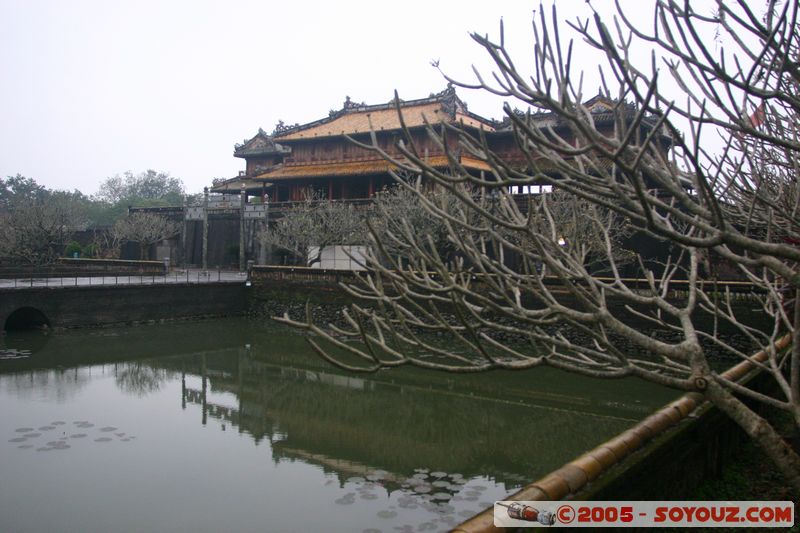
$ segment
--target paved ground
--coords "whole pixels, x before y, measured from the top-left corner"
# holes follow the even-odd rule
[[[94,277],[60,277],[50,278],[24,277],[13,279],[0,279],[0,289],[16,288],[18,289],[48,287],[93,286],[104,285],[108,286],[119,285],[141,285],[187,283],[214,283],[218,282],[233,283],[244,283],[246,279],[246,273],[237,271],[226,271],[210,270],[206,272],[199,270],[192,269],[188,270],[175,270],[165,276],[146,276],[130,275]]]

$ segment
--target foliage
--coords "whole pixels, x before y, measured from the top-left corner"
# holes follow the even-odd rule
[[[8,176],[5,180],[0,177],[0,210],[12,209],[17,205],[28,203],[38,200],[42,200],[46,195],[47,191],[44,187],[38,184],[32,178],[28,178],[18,173],[16,176]]]
[[[83,257],[90,258],[100,258],[102,251],[99,245],[93,242],[88,244],[83,247],[81,253]]]
[[[629,19],[619,5],[612,25],[597,14],[569,25],[582,41],[602,53],[607,65],[600,68],[606,104],[599,113],[583,97],[582,76],[573,71],[573,43],[562,38],[555,8],[550,19],[542,10],[534,24],[532,76],[519,70],[502,43],[480,35],[472,36],[493,60],[496,71],[462,87],[481,88],[534,111],[517,114],[508,102],[504,109],[517,145],[526,158],[520,167],[493,150],[485,137],[446,123],[429,128],[430,139],[450,155],[451,168],[446,172],[425,163],[408,132],[396,148],[403,157],[394,157],[376,145],[370,147],[402,170],[457,196],[457,207],[426,201],[420,187],[410,187],[430,216],[442,220],[459,257],[450,263],[425,245],[427,237],[408,230],[400,236],[411,261],[387,269],[378,251],[369,259],[370,277],[348,291],[375,304],[350,308],[350,327],[327,331],[310,321],[281,320],[311,332],[362,361],[360,365],[332,357],[318,340],[311,341],[326,358],[350,370],[371,371],[406,364],[457,372],[549,365],[600,378],[636,376],[684,391],[698,392],[738,424],[783,472],[796,493],[800,495],[800,457],[750,402],[788,412],[800,428],[800,226],[797,185],[800,123],[798,2],[768,1],[765,13],[755,13],[747,1],[717,2],[714,12],[701,12],[700,3],[657,0],[650,28]],[[618,218],[626,229],[644,234],[675,253],[659,266],[636,256],[641,283],[634,285],[622,276],[615,240],[608,230],[608,213]],[[709,262],[720,259],[732,264],[751,285],[760,320],[752,320],[735,305],[730,291],[718,286]],[[764,393],[728,379],[715,367],[714,353],[721,353],[759,368],[774,380],[774,393]],[[508,192],[510,187],[549,185],[567,200],[530,205],[524,213]],[[460,166],[449,141],[458,138],[458,151],[491,166],[486,179]],[[585,218],[567,230],[554,214],[567,201]],[[632,52],[643,44],[657,49],[648,65],[637,65]],[[446,348],[428,341],[421,331],[446,332],[453,340]],[[610,274],[599,279],[588,265],[600,253]],[[395,237],[371,231],[372,246],[379,251]],[[729,344],[724,330],[732,330],[747,342]],[[520,260],[510,265],[503,257],[512,251]],[[786,334],[793,342],[788,350],[779,349]],[[478,214],[477,224],[464,217],[465,210]],[[589,230],[595,245],[584,245]],[[416,357],[421,350],[436,357]],[[506,342],[510,334],[522,343]],[[541,215],[533,224],[530,213]]]
[[[105,179],[101,185],[96,198],[112,205],[128,205],[140,207],[163,205],[170,205],[177,206],[182,204],[185,191],[182,181],[178,178],[170,176],[169,173],[148,170],[137,175],[129,171],[121,175],[117,175]]]
[[[66,246],[64,250],[64,255],[67,257],[75,257],[75,253],[80,258],[82,251],[82,247],[79,242],[75,241],[70,241]]]
[[[128,171],[121,175],[106,178],[102,183],[97,194],[92,198],[101,208],[95,219],[98,226],[110,226],[127,214],[128,207],[147,207],[178,206],[183,205],[185,189],[182,181],[166,172],[158,172],[151,169],[137,174]]]

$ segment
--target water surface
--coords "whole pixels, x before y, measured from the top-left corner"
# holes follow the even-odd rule
[[[623,430],[676,396],[674,392],[635,380],[596,381],[547,369],[460,376],[406,368],[365,375],[348,375],[315,356],[300,335],[273,324],[238,318],[194,323],[7,335],[0,342],[0,531],[443,531]]]

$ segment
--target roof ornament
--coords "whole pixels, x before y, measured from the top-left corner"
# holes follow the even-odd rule
[[[286,125],[283,120],[279,120],[275,127],[275,128],[272,134],[274,136],[294,129],[300,126],[298,122],[293,125]]]
[[[434,96],[442,100],[442,109],[453,119],[455,119],[456,113],[459,109],[459,104],[466,112],[466,106],[457,97],[455,88],[452,82],[448,82],[446,89]]]
[[[356,110],[362,107],[366,107],[366,103],[364,102],[359,103],[352,101],[350,97],[346,95],[346,98],[342,108],[338,110],[332,109],[329,112],[329,118],[336,118],[346,113],[351,110]]]
[[[346,96],[346,99],[343,106],[343,110],[346,111],[352,109],[356,109],[360,107],[366,106],[366,102],[356,103],[358,102],[353,102],[349,96]]]

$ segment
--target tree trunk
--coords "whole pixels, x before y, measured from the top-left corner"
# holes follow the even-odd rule
[[[731,393],[713,380],[710,380],[705,395],[707,399],[741,427],[746,433],[774,463],[785,477],[796,495],[800,495],[800,456],[780,435],[775,428]]]

